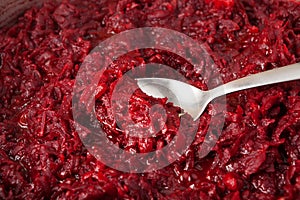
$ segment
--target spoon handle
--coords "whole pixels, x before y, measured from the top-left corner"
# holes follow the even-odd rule
[[[211,90],[212,99],[223,95],[242,90],[261,86],[277,83],[295,80],[300,79],[300,63],[296,63],[294,64],[283,67],[277,68],[263,72],[247,76],[243,78],[232,81],[225,84],[217,87]]]

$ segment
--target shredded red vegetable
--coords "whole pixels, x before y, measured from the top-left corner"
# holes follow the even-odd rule
[[[235,199],[288,199],[292,200],[300,198],[300,81],[296,81],[251,89],[227,95],[227,109],[224,113],[226,120],[221,136],[212,151],[204,158],[199,159],[199,145],[203,142],[212,110],[211,105],[201,117],[196,138],[181,159],[164,168],[150,173],[134,174],[121,172],[106,166],[91,155],[85,148],[76,131],[72,113],[72,92],[76,75],[84,59],[99,42],[125,30],[141,27],[161,27],[179,31],[206,45],[224,82],[228,82],[245,76],[294,63],[300,61],[300,3],[295,1],[273,0],[121,0],[92,0],[88,1],[72,0],[64,0],[60,3],[48,2],[40,8],[32,8],[24,13],[13,26],[1,28],[0,34],[0,199]],[[204,87],[198,68],[186,65],[180,58],[173,62],[168,53],[157,50],[146,49],[133,52],[118,59],[105,74],[105,78],[100,80],[97,96],[96,110],[99,121],[106,124],[107,135],[113,135],[119,131],[111,112],[110,97],[113,83],[127,71],[141,64],[154,62],[169,65],[185,76],[195,86]],[[148,123],[150,105],[159,103],[167,107],[169,120],[163,134],[153,138],[128,142],[122,135],[116,135],[112,140],[127,151],[147,152],[156,150],[167,144],[176,134],[179,118],[180,108],[165,104],[165,100],[154,99],[138,91],[131,99],[131,115],[134,121]],[[122,123],[126,123],[128,116],[124,116]]]

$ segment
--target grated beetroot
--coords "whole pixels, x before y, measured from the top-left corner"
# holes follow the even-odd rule
[[[48,2],[40,8],[33,8],[25,12],[12,27],[4,27],[0,31],[0,199],[237,199],[300,199],[300,81],[296,81],[257,88],[228,95],[225,125],[218,143],[205,158],[199,159],[199,145],[203,142],[213,108],[211,105],[201,117],[196,138],[182,158],[165,168],[151,173],[135,174],[125,173],[109,168],[98,161],[85,149],[76,131],[72,115],[72,93],[75,77],[81,64],[90,51],[102,40],[125,30],[141,27],[163,27],[179,31],[207,45],[218,70],[226,82],[255,73],[290,64],[300,61],[300,4],[294,1],[272,0],[200,0],[153,0],[107,0],[95,1],[64,0],[60,3]],[[112,140],[127,151],[148,152],[161,148],[169,142],[176,134],[179,118],[180,108],[165,103],[164,99],[154,99],[137,90],[130,100],[130,115],[136,123],[149,123],[149,110],[151,106],[158,103],[168,109],[168,122],[165,133],[149,139],[128,141],[120,132],[111,113],[110,96],[115,82],[127,71],[144,63],[161,63],[175,68],[196,86],[206,88],[200,76],[204,69],[190,66],[181,59],[166,52],[149,49],[129,53],[120,58],[112,64],[100,81],[97,91],[96,113],[99,121],[107,125],[106,129],[108,135],[114,135]],[[124,124],[130,116],[119,115]],[[84,94],[81,100],[86,101]]]

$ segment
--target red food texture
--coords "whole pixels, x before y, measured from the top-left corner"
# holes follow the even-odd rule
[[[131,87],[137,87],[136,81],[131,79],[112,101],[112,94],[119,80],[129,71],[149,63],[163,64],[169,66],[188,80],[191,85],[207,90],[207,82],[219,85],[209,67],[219,72],[224,83],[253,74],[295,63],[300,61],[300,1],[272,0],[127,0],[64,0],[59,3],[55,1],[49,1],[40,7],[32,7],[20,16],[14,24],[0,29],[0,199],[208,199],[281,199],[292,200],[300,198],[300,80],[241,91],[226,96],[226,109],[221,114],[226,118],[221,132],[213,134],[210,139],[214,139],[220,134],[217,143],[206,157],[201,158],[201,150],[206,148],[204,141],[216,108],[211,103],[196,124],[189,115],[182,116],[182,109],[163,99],[157,99],[149,96],[137,89],[132,95],[128,95]],[[86,75],[100,81],[89,83],[78,91],[81,105],[87,112],[95,112],[97,120],[112,143],[127,152],[140,153],[154,152],[162,149],[176,137],[180,137],[178,144],[183,146],[188,135],[196,128],[197,133],[192,143],[179,159],[162,169],[147,173],[138,174],[121,172],[105,165],[90,154],[79,136],[79,132],[91,134],[87,127],[74,121],[72,110],[73,89],[78,72],[88,55],[92,58],[100,55],[91,54],[92,49],[100,42],[123,31],[143,27],[160,27],[179,31],[205,46],[207,54],[194,66],[180,57],[160,49],[139,49],[117,58],[101,72],[93,71],[93,66],[101,66],[101,60],[91,60],[89,64],[92,72]],[[137,128],[146,130],[154,134],[147,138],[131,137]],[[166,152],[160,160],[168,160],[174,152]],[[184,134],[177,135],[182,122],[185,127]],[[119,102],[129,102],[128,107]],[[174,48],[179,48],[180,44],[174,44]],[[144,69],[141,73],[145,75],[148,71]],[[116,164],[124,162],[117,159]],[[208,57],[214,62],[208,62]],[[161,75],[159,70],[155,75]]]

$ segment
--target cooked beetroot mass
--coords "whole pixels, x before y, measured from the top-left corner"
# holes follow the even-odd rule
[[[294,1],[272,0],[139,0],[92,0],[88,1],[66,0],[59,4],[51,2],[43,4],[40,8],[33,8],[25,12],[13,26],[1,28],[0,34],[0,199],[236,199],[300,199],[300,81],[296,81],[252,89],[227,95],[227,110],[223,113],[226,118],[221,136],[212,151],[204,158],[199,159],[199,146],[203,142],[209,123],[213,107],[209,106],[201,117],[196,138],[181,159],[162,169],[149,173],[138,174],[121,172],[106,166],[92,156],[86,149],[79,137],[72,114],[72,92],[76,75],[84,59],[99,42],[125,30],[141,27],[163,27],[181,32],[206,45],[224,82],[300,61],[300,4]],[[144,49],[125,55],[113,63],[100,81],[96,104],[97,117],[112,140],[125,150],[139,152],[155,151],[168,143],[176,134],[179,118],[180,108],[165,104],[164,100],[154,99],[138,91],[131,97],[130,110],[132,119],[138,123],[149,123],[149,110],[152,104],[161,103],[168,111],[168,120],[163,134],[149,139],[128,141],[119,129],[111,112],[110,97],[113,84],[127,71],[143,63],[161,63],[172,67],[185,76],[195,86],[204,87],[198,68],[186,65],[185,61],[165,52],[153,49]],[[125,124],[128,116],[121,116]]]

